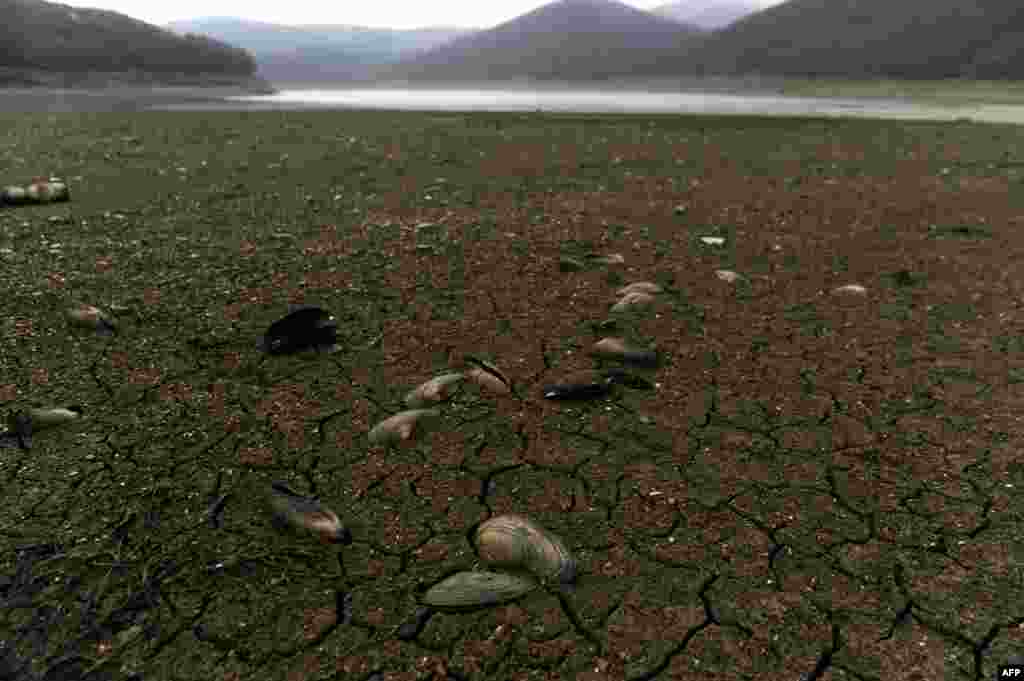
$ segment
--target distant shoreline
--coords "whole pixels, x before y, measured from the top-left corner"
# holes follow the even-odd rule
[[[386,89],[431,90],[511,90],[544,92],[603,91],[666,93],[701,92],[715,94],[750,95],[815,98],[854,98],[858,99],[895,98],[924,105],[957,106],[1024,106],[1024,83],[993,83],[986,81],[875,81],[792,79],[765,77],[731,78],[723,77],[593,82],[515,81],[496,83],[415,83],[371,81],[301,82],[269,82],[257,79],[245,84],[178,85],[171,84],[107,83],[102,86],[51,87],[39,86],[0,87],[0,113],[136,112],[150,110],[287,110],[312,108],[306,105],[256,101],[238,102],[228,98],[270,94],[293,90],[363,90]]]
[[[178,104],[212,104],[228,102],[227,97],[255,94],[235,89],[211,88],[110,88],[106,89],[62,88],[0,88],[0,112],[23,113],[133,112],[143,111],[163,105]]]
[[[226,101],[226,97],[277,93],[276,89],[261,76],[236,76],[220,74],[193,75],[181,74],[154,74],[136,71],[114,72],[66,73],[0,67],[0,112],[30,113],[34,112],[123,111],[144,110],[152,106],[171,103],[210,102]]]

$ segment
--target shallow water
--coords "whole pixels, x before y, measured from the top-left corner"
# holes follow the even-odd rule
[[[361,89],[285,89],[274,95],[228,97],[225,102],[170,104],[157,108],[179,110],[243,109],[250,110],[285,109],[289,110],[342,108],[453,111],[533,111],[587,113],[674,113],[810,116],[839,116],[915,120],[946,120],[969,119],[991,122],[1024,123],[1024,106],[961,105],[927,104],[904,99],[876,98],[836,98],[794,97],[775,94],[749,94],[700,92],[576,91],[503,90],[365,88]]]

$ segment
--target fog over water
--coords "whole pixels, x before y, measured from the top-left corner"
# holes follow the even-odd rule
[[[847,116],[915,120],[943,120],[970,119],[979,121],[1024,123],[1024,106],[958,105],[922,104],[905,99],[792,97],[768,93],[668,92],[532,89],[462,89],[386,88],[376,87],[346,89],[284,89],[273,95],[229,97],[227,101],[214,103],[171,104],[158,108],[179,110],[194,109],[294,110],[313,109],[374,109],[436,111],[619,113],[662,113],[816,116]]]

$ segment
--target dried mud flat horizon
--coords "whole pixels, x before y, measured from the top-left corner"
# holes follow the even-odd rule
[[[615,679],[983,679],[1024,646],[1018,542],[1022,381],[1019,183],[1024,137],[1012,126],[716,118],[319,113],[0,116],[12,179],[54,172],[71,184],[70,204],[0,209],[0,285],[5,289],[0,409],[84,404],[81,423],[34,436],[31,449],[0,448],[7,512],[0,519],[0,672],[25,679]],[[528,516],[560,537],[579,565],[573,590],[535,589],[513,603],[415,621],[421,595],[444,578],[479,565],[471,537],[481,522],[504,513]],[[408,392],[470,353],[491,360],[513,384],[507,395],[468,382],[441,409],[440,423],[401,447],[371,445],[370,428],[404,408]],[[664,358],[645,375],[654,390],[614,390],[607,398],[566,404],[546,401],[540,388],[573,373],[615,365],[589,353],[598,340],[612,335]],[[256,507],[258,494],[272,479],[323,501],[351,532],[351,544],[332,546],[278,531]],[[268,358],[254,342],[291,305],[318,305],[336,317],[339,351]],[[62,315],[73,300],[120,311],[116,336],[70,331]],[[618,290],[640,280],[662,287],[652,301],[612,312]]]

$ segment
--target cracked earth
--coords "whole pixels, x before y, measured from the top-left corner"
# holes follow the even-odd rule
[[[0,449],[5,511],[0,517],[0,677],[31,679],[260,679],[757,680],[802,681],[985,679],[1024,645],[1024,602],[1019,535],[1024,371],[1020,266],[1019,129],[1010,126],[708,119],[334,113],[9,116],[2,136],[11,176],[59,173],[71,186],[71,203],[0,210],[4,326],[0,402],[4,407],[84,405],[81,423],[35,435],[31,450]],[[469,538],[480,521],[501,513],[525,514],[565,539],[581,574],[571,591],[537,590],[512,604],[421,618],[419,595],[448,575],[480,565]],[[467,388],[442,408],[441,421],[415,441],[393,449],[369,445],[367,432],[402,407],[403,396],[468,351],[490,358],[514,383],[512,396]],[[575,371],[602,366],[587,350],[607,334],[658,349],[663,366],[642,372],[655,390],[618,389],[608,398],[575,404],[545,401],[539,388]],[[353,532],[351,546],[326,545],[275,530],[258,501],[271,479],[321,499]],[[268,358],[255,347],[263,331],[293,304],[318,304],[338,318],[340,351]],[[110,339],[68,330],[62,310],[77,300],[119,310],[120,333]],[[617,288],[642,279],[665,287],[650,307],[611,314]],[[620,253],[624,260],[562,272],[560,258]]]

